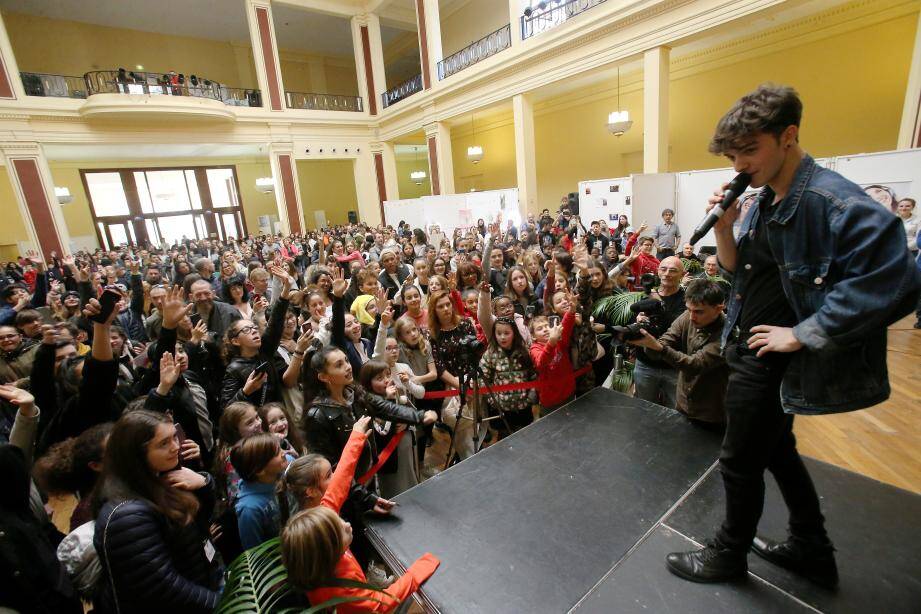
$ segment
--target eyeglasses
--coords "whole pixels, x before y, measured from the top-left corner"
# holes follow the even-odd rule
[[[19,338],[21,334],[17,333],[11,333],[13,334],[1,335],[0,336],[0,341],[4,341]]]
[[[231,335],[231,338],[235,338],[242,334],[248,334],[254,331],[258,331],[258,327],[254,325],[249,325],[240,328]]]

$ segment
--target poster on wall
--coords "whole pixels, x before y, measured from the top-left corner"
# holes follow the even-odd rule
[[[579,208],[580,218],[586,227],[593,220],[603,220],[610,227],[617,226],[619,215],[625,215],[632,221],[632,183],[631,178],[613,178],[615,179],[591,180],[579,182]]]

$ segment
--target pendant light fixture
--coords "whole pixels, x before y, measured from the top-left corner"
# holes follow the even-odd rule
[[[617,106],[618,110],[609,114],[607,126],[609,131],[616,136],[619,137],[629,130],[633,123],[629,118],[629,112],[622,109],[620,101],[620,82],[619,65],[617,71]]]
[[[467,147],[467,158],[474,164],[480,163],[484,156],[484,152],[481,146],[475,144]],[[471,113],[471,128],[473,141],[476,143],[475,136],[475,130],[474,115]]]
[[[426,172],[423,170],[415,170],[410,173],[410,177],[416,185],[421,185],[423,181],[427,176]],[[418,147],[413,147],[416,154],[415,161],[418,165]]]

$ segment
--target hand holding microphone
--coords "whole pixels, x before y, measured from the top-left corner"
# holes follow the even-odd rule
[[[751,176],[746,173],[739,173],[733,180],[722,186],[722,191],[717,191],[709,200],[708,214],[695,230],[689,242],[691,246],[695,244],[719,222],[721,227],[730,227],[738,217],[739,213],[738,207],[734,206],[738,198],[748,187],[751,181]]]

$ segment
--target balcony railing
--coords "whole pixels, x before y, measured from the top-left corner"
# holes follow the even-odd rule
[[[88,94],[112,93],[125,94],[181,96],[207,98],[220,101],[230,106],[240,106],[257,107],[261,106],[261,94],[259,90],[236,88],[231,88],[211,80],[192,76],[187,77],[178,75],[146,72],[92,71],[84,75]]]
[[[422,75],[420,74],[411,78],[381,94],[383,107],[386,108],[422,90],[423,88]]]
[[[361,112],[363,109],[362,98],[358,96],[293,92],[285,91],[288,108],[297,109],[339,111]]]
[[[510,24],[507,24],[461,50],[445,58],[438,63],[438,79],[442,80],[511,46]]]
[[[61,75],[41,73],[21,72],[20,75],[26,94],[30,96],[74,98],[83,99],[87,97],[87,86],[83,77]]]
[[[521,36],[523,40],[551,29],[563,23],[569,19],[590,9],[606,1],[607,0],[568,0],[564,3],[548,6],[542,10],[533,10],[530,14],[521,16]]]

